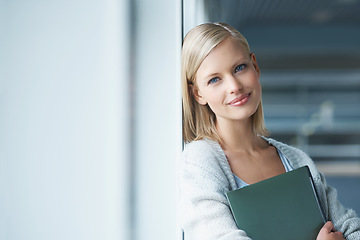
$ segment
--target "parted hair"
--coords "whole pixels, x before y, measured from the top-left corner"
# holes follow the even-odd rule
[[[204,23],[190,30],[184,39],[182,49],[181,73],[183,108],[183,139],[185,143],[204,138],[209,138],[221,143],[221,139],[216,128],[216,116],[207,104],[203,105],[199,104],[194,97],[192,89],[195,87],[196,81],[196,73],[201,64],[211,51],[228,37],[234,38],[248,53],[250,56],[250,47],[245,37],[234,28],[227,24],[223,23]],[[252,125],[254,133],[263,136],[267,136],[269,132],[265,127],[262,105],[261,99],[259,105],[252,117]]]

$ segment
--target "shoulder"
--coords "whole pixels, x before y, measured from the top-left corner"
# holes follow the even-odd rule
[[[194,163],[201,163],[205,158],[208,161],[224,157],[223,154],[222,150],[219,144],[215,141],[208,139],[203,139],[195,141],[194,141],[185,145],[184,151],[182,153],[182,157],[183,161],[190,161]]]
[[[298,148],[278,141],[270,138],[265,138],[263,139],[269,143],[269,144],[274,146],[278,149],[287,157],[300,161],[311,161],[310,157],[303,151]]]
[[[189,143],[185,144],[185,147],[183,153],[201,152],[205,151],[206,152],[210,150],[212,152],[216,149],[219,144],[215,141],[208,139],[204,138],[199,140],[193,141]]]
[[[320,176],[315,164],[311,158],[305,152],[300,149],[296,147],[292,146],[286,144],[270,138],[264,138],[268,143],[274,146],[281,151],[290,162],[290,163],[294,168],[298,168],[306,165],[307,166],[309,167],[314,179],[320,180]]]
[[[184,151],[183,151],[181,159],[182,171],[188,172],[192,172],[193,178],[197,175],[205,175],[213,177],[224,180],[224,178],[231,178],[232,172],[226,157],[219,143],[215,141],[208,139],[202,139],[186,144]]]

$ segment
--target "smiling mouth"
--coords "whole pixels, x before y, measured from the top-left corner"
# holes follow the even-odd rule
[[[242,95],[241,96],[236,98],[230,102],[229,101],[228,105],[233,106],[240,106],[246,103],[248,100],[250,96],[250,93]]]

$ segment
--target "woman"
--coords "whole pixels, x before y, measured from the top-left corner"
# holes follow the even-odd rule
[[[268,133],[264,124],[261,99],[260,70],[254,54],[250,52],[249,46],[245,38],[236,30],[227,24],[219,23],[213,24],[209,23],[197,26],[188,33],[184,40],[182,51],[182,76],[184,127],[184,140],[186,146],[182,156],[182,164],[180,176],[180,206],[181,224],[185,234],[185,239],[195,240],[210,239],[228,239],[235,240],[250,239],[243,230],[238,229],[231,213],[225,193],[266,179],[305,165],[309,166],[326,215],[329,220],[319,232],[317,240],[332,239],[360,239],[360,220],[353,211],[345,208],[337,201],[336,190],[328,186],[322,174],[318,172],[312,160],[300,150],[266,137]]]

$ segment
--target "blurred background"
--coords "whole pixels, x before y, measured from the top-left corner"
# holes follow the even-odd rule
[[[44,0],[0,0],[0,240],[79,240],[174,239],[176,235],[176,160],[181,150],[181,107],[179,63],[181,44],[181,14],[180,1],[157,0],[66,0],[62,1]]]
[[[360,190],[360,63],[359,0],[302,1],[198,0],[94,0],[50,1],[0,0],[0,240],[103,239],[110,240],[121,239],[180,239],[176,218],[176,167],[182,147],[181,133],[180,54],[182,38],[190,28],[202,22],[223,21],[233,25],[247,37],[260,65],[266,123],[274,138],[298,146],[307,152],[326,175],[329,183],[337,187],[344,205],[355,209],[359,214]]]
[[[248,40],[251,50],[256,55],[261,71],[261,81],[263,89],[263,100],[266,125],[271,132],[271,137],[298,147],[307,152],[326,176],[329,183],[338,189],[339,198],[344,205],[360,213],[360,14],[360,0],[320,0],[314,1],[276,0],[272,1],[260,0],[213,0],[195,1],[185,0],[184,33],[201,22],[226,22],[238,29]]]

